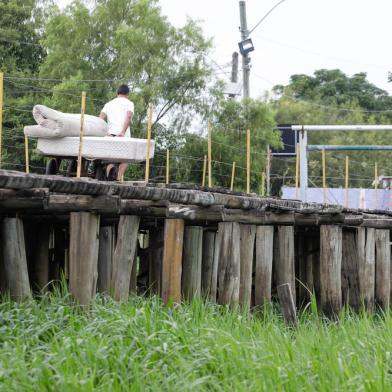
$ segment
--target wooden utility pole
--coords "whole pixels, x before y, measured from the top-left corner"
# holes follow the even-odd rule
[[[246,98],[250,96],[250,88],[249,84],[250,70],[250,58],[248,53],[242,55],[242,60],[243,82],[243,98]],[[243,41],[248,38],[249,34],[247,26],[246,7],[246,1],[239,1],[240,15],[240,22],[241,40]]]

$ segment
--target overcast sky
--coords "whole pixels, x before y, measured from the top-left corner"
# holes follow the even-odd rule
[[[392,94],[392,83],[387,83],[388,71],[392,69],[391,32],[392,0],[286,0],[270,14],[267,19],[251,34],[255,50],[251,55],[252,60],[251,79],[251,96],[256,97],[276,84],[288,83],[290,75],[298,73],[312,74],[314,70],[322,68],[332,69],[339,68],[349,75],[359,72],[366,72],[370,81]],[[175,26],[182,26],[188,17],[199,20],[207,37],[213,38],[214,46],[211,57],[223,70],[215,66],[224,79],[230,77],[222,72],[229,72],[232,52],[238,50],[239,32],[239,0],[160,0],[162,11]],[[247,0],[248,28],[252,29],[263,16],[276,4],[279,0]],[[64,5],[69,0],[59,0],[59,5]]]

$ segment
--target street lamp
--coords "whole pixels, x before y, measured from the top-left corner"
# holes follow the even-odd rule
[[[288,0],[281,0],[270,9],[259,21],[253,28],[249,31],[247,27],[246,10],[246,2],[243,0],[239,1],[240,15],[240,24],[241,40],[238,44],[242,57],[243,81],[243,97],[245,98],[250,96],[249,86],[250,68],[250,60],[249,53],[254,50],[254,47],[252,41],[249,36],[278,6]]]

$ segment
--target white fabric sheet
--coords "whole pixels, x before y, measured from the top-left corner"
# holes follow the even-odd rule
[[[98,159],[113,162],[140,162],[146,160],[147,150],[147,140],[134,138],[106,137],[85,137],[83,140],[83,157],[87,159]],[[79,137],[66,137],[59,139],[52,139],[38,138],[37,147],[38,152],[46,156],[70,158],[78,156],[79,148]],[[150,148],[150,158],[153,158],[154,154],[155,142],[151,139]]]

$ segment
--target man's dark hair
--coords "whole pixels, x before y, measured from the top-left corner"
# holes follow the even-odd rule
[[[117,94],[120,95],[128,95],[130,91],[129,87],[125,84],[121,85],[120,85],[117,90]]]

